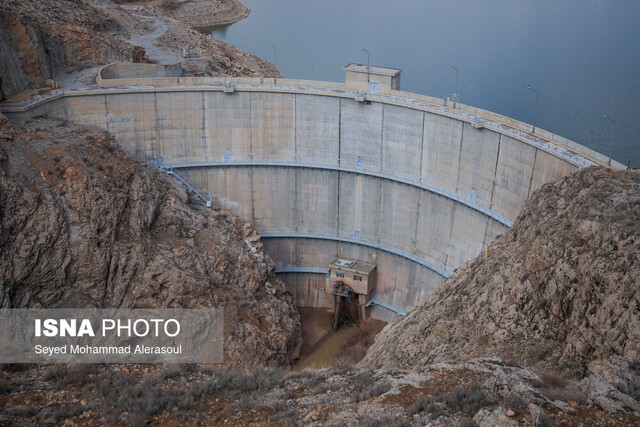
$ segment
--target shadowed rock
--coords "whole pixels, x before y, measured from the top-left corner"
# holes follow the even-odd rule
[[[0,143],[0,307],[75,307],[186,308],[225,307],[225,356],[229,365],[286,364],[297,356],[301,341],[299,316],[285,287],[274,275],[275,263],[266,255],[256,230],[230,212],[219,209],[207,210],[191,198],[183,187],[154,169],[134,161],[119,148],[109,134],[100,130],[52,120],[34,120],[23,130],[4,124]]]
[[[479,257],[464,264],[426,303],[383,331],[360,365],[370,367],[391,367],[420,368],[432,363],[495,355],[532,365],[545,364],[584,374],[590,361],[616,355],[631,359],[640,356],[640,312],[637,307],[640,288],[640,174],[636,171],[616,171],[592,167],[544,186],[529,200],[512,228],[490,246],[488,258]]]

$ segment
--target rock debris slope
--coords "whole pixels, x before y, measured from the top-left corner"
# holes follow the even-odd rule
[[[175,63],[178,48],[200,49],[202,57],[194,59],[180,58],[184,68],[184,75],[211,76],[279,76],[278,72],[273,65],[262,59],[194,30],[190,25],[211,23],[234,22],[245,17],[250,11],[235,0],[216,1],[174,2],[179,8],[172,10],[146,2],[142,5],[121,7],[111,0],[3,0],[0,4],[0,100],[10,99],[25,90],[44,88],[46,79],[54,78],[68,88],[77,79],[80,86],[90,85],[96,70],[84,70],[88,73],[79,75],[81,69],[119,61]],[[161,37],[153,37],[157,29],[152,22],[142,18],[138,14],[156,16],[155,25],[160,21],[167,27],[167,31],[161,31]]]
[[[133,47],[119,38],[117,34],[127,34],[126,24],[133,25],[130,17],[128,21],[114,19],[102,11],[89,6],[80,1],[64,0],[7,0],[0,3],[0,79],[1,99],[10,98],[24,90],[42,87],[44,79],[52,78],[55,70],[66,66],[73,67],[83,67],[117,61],[132,61],[134,52]]]
[[[533,366],[552,366],[580,376],[586,374],[592,361],[618,356],[631,360],[640,356],[640,175],[637,171],[616,171],[592,167],[542,187],[529,200],[513,227],[490,246],[488,257],[479,257],[466,263],[426,303],[383,331],[361,364],[368,367],[391,367],[422,368],[432,363],[469,359],[474,357],[495,356]]]
[[[23,130],[3,122],[0,137],[0,307],[67,307],[186,308],[225,307],[225,356],[230,365],[287,364],[297,356],[301,341],[299,316],[283,283],[274,277],[275,264],[266,254],[255,229],[230,212],[219,209],[207,210],[191,199],[183,187],[153,168],[135,162],[120,149],[109,134],[100,130],[52,120],[39,119],[28,123]]]

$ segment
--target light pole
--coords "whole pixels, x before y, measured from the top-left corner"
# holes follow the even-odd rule
[[[274,67],[277,68],[277,50],[276,45],[272,45],[272,46],[274,50]]]
[[[370,54],[368,50],[363,48],[363,52],[364,50],[367,54],[367,79],[368,85],[370,82]]]
[[[614,135],[616,122],[609,116],[605,115],[602,117],[608,120],[612,123],[611,132],[611,138],[610,153],[609,158],[608,165],[611,166],[612,155],[612,151],[614,142]]]
[[[458,85],[459,71],[454,65],[450,65],[450,68],[456,71],[456,83],[454,97],[454,102],[457,102],[458,100]]]
[[[275,44],[272,45],[274,52],[274,67],[276,70],[276,74],[274,77],[274,83],[278,84],[277,83],[277,49]]]
[[[535,94],[535,109],[533,127],[533,133],[535,133],[536,125],[537,114],[538,102],[538,91],[534,89],[529,85],[527,86],[528,90],[533,91]]]

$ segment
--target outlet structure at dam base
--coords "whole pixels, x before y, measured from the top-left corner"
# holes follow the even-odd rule
[[[278,265],[277,274],[286,282],[298,307],[333,307],[334,295],[328,292],[329,264],[337,258],[347,258],[375,264],[376,286],[366,300],[368,315],[390,321],[426,300],[462,263],[485,252],[491,242],[509,228],[531,193],[544,184],[587,166],[608,164],[608,158],[562,137],[500,115],[459,104],[453,108],[440,99],[398,91],[399,74],[382,70],[389,77],[386,81],[372,73],[351,75],[346,84],[282,79],[155,77],[138,72],[132,78],[126,73],[135,64],[113,64],[100,71],[95,88],[83,90],[58,90],[28,103],[0,105],[0,110],[13,121],[48,115],[107,129],[134,158],[150,162],[161,157],[164,165],[256,227],[268,252]],[[344,70],[359,72],[363,65]]]

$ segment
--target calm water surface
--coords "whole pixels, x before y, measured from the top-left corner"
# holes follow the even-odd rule
[[[540,93],[536,125],[608,155],[611,141],[611,123],[602,117],[605,113],[616,121],[613,158],[625,164],[640,165],[640,0],[259,0],[241,0],[253,11],[248,18],[236,24],[214,30],[213,36],[271,61],[275,60],[273,45],[277,47],[277,65],[284,77],[343,82],[344,78],[343,66],[351,62],[366,63],[367,57],[362,48],[369,50],[371,64],[403,68],[401,89],[444,98],[455,91],[456,76],[450,65],[458,67],[461,102],[533,124],[536,94],[526,89],[529,84]]]

